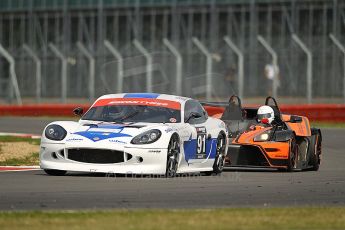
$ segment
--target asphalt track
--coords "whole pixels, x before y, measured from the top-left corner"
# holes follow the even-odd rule
[[[285,173],[268,170],[243,170],[235,169],[227,170],[220,176],[183,176],[171,179],[157,178],[108,177],[103,174],[69,174],[63,177],[46,176],[43,171],[8,172],[0,172],[0,210],[34,210],[69,209],[101,209],[124,208],[203,208],[226,207],[258,207],[281,206],[328,205],[341,206],[345,205],[345,154],[343,148],[345,137],[345,129],[323,129],[323,155],[321,168],[318,172],[308,171],[303,172]],[[38,135],[49,120],[0,118],[0,132],[28,132]]]

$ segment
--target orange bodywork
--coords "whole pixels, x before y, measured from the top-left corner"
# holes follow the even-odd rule
[[[221,119],[222,115],[222,113],[218,113],[211,116],[214,118]]]
[[[286,139],[286,141],[254,141],[254,138],[259,136],[272,129],[272,127],[268,127],[261,124],[256,123],[247,130],[243,132],[243,131],[234,139],[229,147],[228,154],[226,158],[227,165],[242,166],[260,166],[276,168],[288,168],[287,164],[289,160],[290,149],[291,145],[291,139]],[[311,129],[308,117],[298,116],[291,117],[292,115],[281,114],[281,119],[291,131],[292,130],[297,137],[311,137]],[[206,109],[212,117],[221,118],[225,108],[206,106]],[[243,108],[242,111],[246,111],[246,109],[251,109],[255,111],[255,107]],[[251,117],[250,119],[254,119],[255,122],[255,118]],[[296,120],[296,117],[301,119]],[[242,118],[246,120],[246,117]]]
[[[261,151],[271,166],[275,166],[270,162],[270,159],[288,159],[290,147],[290,143],[288,142],[262,141],[259,142],[254,140],[255,137],[271,129],[271,127],[266,127],[266,128],[259,125],[258,125],[252,130],[250,130],[241,134],[238,138],[234,139],[232,143],[234,145],[248,145],[255,146],[259,147]]]
[[[291,115],[287,115],[283,114],[282,116],[282,120],[295,132],[296,136],[300,136],[307,137],[311,136],[311,130],[309,121],[307,117],[299,116],[302,118],[302,122],[298,123],[293,123],[289,122]]]

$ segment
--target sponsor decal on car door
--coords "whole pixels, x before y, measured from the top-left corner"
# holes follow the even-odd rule
[[[189,140],[185,141],[184,143],[184,147],[185,159],[188,163],[189,164],[198,163],[202,163],[209,158],[214,158],[215,156],[216,144],[216,139],[210,138],[208,136],[206,127],[202,126],[198,127],[194,127],[195,129],[191,134]]]
[[[205,159],[206,157],[206,141],[207,135],[206,128],[204,127],[196,127],[197,136],[196,143],[196,159]]]

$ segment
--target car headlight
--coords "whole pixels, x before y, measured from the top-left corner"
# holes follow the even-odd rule
[[[46,138],[50,139],[51,140],[59,141],[63,140],[66,136],[67,135],[67,131],[62,127],[60,125],[52,124],[54,125],[49,125],[45,130],[45,134]]]
[[[156,129],[152,129],[154,130],[150,130],[138,135],[132,139],[131,143],[134,144],[148,144],[152,143],[156,141],[160,138],[161,134],[161,131]]]
[[[254,141],[257,142],[261,142],[270,140],[271,135],[271,131],[267,131],[263,133],[262,133],[255,137],[254,136]]]

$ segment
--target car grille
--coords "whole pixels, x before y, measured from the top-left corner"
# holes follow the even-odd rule
[[[90,163],[105,164],[116,163],[120,163],[125,161],[124,156],[124,152],[120,151],[113,150],[99,149],[93,149],[79,148],[77,149],[68,149],[68,159],[79,162]]]
[[[234,146],[230,145],[228,151],[228,162],[230,159],[230,165],[239,166],[269,166],[269,164],[259,147],[250,145]]]

